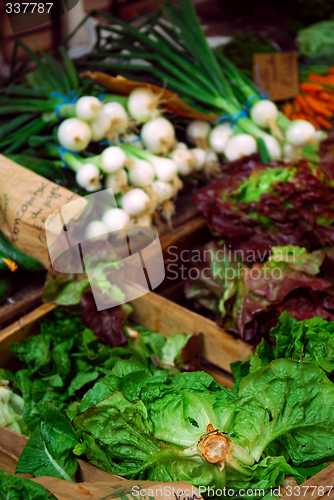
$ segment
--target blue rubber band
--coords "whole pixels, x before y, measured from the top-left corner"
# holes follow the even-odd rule
[[[107,141],[102,141],[98,143],[100,146],[104,146],[106,145],[111,146],[115,145],[115,142],[111,140],[105,140]]]
[[[101,102],[103,102],[105,97],[105,93],[100,93],[99,97],[98,97]]]
[[[51,92],[50,97],[58,99],[62,99],[62,102],[58,103],[55,110],[56,115],[59,120],[63,120],[62,119],[59,112],[60,111],[60,107],[64,104],[69,104],[78,102],[77,101],[77,97],[75,93],[71,90],[69,90],[71,89],[67,90],[67,93],[71,95],[71,97],[68,97],[68,96],[57,91],[55,91]]]
[[[119,139],[120,143],[129,144],[140,141],[141,139],[141,138],[139,135],[136,139],[129,141],[125,141],[124,139],[120,138]]]
[[[61,152],[60,157],[60,159],[63,163],[66,168],[72,171],[72,170],[68,165],[64,159],[65,152],[66,153],[70,153],[74,155],[79,156],[79,153],[77,152],[70,151],[70,150],[65,148],[61,146],[57,146],[56,149],[57,150]]]
[[[232,121],[231,124],[232,126],[236,124],[240,119],[248,117],[247,112],[245,110],[241,110],[237,115]]]
[[[225,115],[215,120],[214,123],[220,123],[224,121],[232,119],[235,115],[236,114],[227,114],[229,115]]]
[[[129,142],[131,143],[141,141],[141,136],[138,136],[137,138]]]
[[[219,123],[223,122],[227,120],[231,120],[231,125],[233,125],[237,123],[241,118],[244,118],[248,116],[246,111],[245,110],[241,110],[240,112],[228,114],[216,119],[214,123]]]
[[[259,98],[263,100],[267,100],[267,97],[264,96],[260,94],[255,94],[251,96],[247,99],[246,105],[245,105],[247,110],[249,111],[251,106],[252,101],[255,99]]]

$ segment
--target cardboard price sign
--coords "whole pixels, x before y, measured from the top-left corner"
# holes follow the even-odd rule
[[[74,193],[17,164],[4,156],[0,155],[0,228],[11,242],[20,250],[40,261],[46,268],[50,268],[50,262],[45,233],[45,222],[48,216],[56,209],[74,200],[82,199],[81,210],[73,216],[78,217],[85,207],[86,201]]]
[[[254,54],[253,59],[253,78],[260,90],[264,90],[267,94],[269,99],[273,101],[278,101],[293,98],[298,94],[299,89],[298,65],[296,52],[279,52],[270,54]]]

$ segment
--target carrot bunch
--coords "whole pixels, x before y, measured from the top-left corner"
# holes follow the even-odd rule
[[[334,117],[334,67],[331,67],[327,75],[309,74],[307,80],[300,84],[300,93],[297,95],[292,103],[286,103],[283,108],[283,112],[290,120],[303,119],[311,122],[318,131],[322,128],[328,129],[332,129],[332,125],[330,119]]]

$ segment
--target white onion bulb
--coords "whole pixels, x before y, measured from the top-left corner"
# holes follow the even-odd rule
[[[122,198],[122,207],[129,215],[133,216],[137,216],[145,212],[150,201],[149,197],[146,192],[139,188],[133,188],[125,193]]]
[[[286,160],[298,160],[301,158],[302,148],[293,146],[291,144],[287,143],[285,143],[283,147],[283,158]]]
[[[103,106],[101,101],[97,98],[93,96],[85,96],[78,99],[75,106],[75,113],[78,118],[85,121],[89,122],[97,118]]]
[[[109,102],[103,106],[102,111],[101,109],[101,114],[107,116],[110,120],[111,125],[110,126],[110,131],[119,134],[125,133],[129,126],[129,119],[126,111],[123,105],[117,102]]]
[[[277,106],[271,101],[265,99],[257,102],[252,106],[250,114],[252,121],[260,127],[263,128],[269,128],[271,123],[277,121],[278,111]]]
[[[193,154],[190,150],[186,149],[175,149],[171,154],[171,158],[176,164],[178,169],[178,173],[183,176],[187,176],[191,173],[193,169],[193,165],[195,164],[196,160]]]
[[[100,221],[96,220],[88,223],[88,224],[85,231],[85,238],[88,240],[95,238],[97,239],[106,240],[108,237],[108,229],[104,223]]]
[[[129,96],[127,105],[129,113],[136,121],[140,123],[144,123],[148,121],[156,118],[160,116],[160,113],[157,107],[159,102],[159,96],[150,89],[145,87],[138,87],[131,92]]]
[[[105,138],[108,131],[111,125],[111,121],[110,120],[107,116],[100,113],[100,115],[94,120],[90,122],[90,124],[92,132],[92,136],[91,140],[94,142],[98,142]]]
[[[69,150],[74,152],[78,152],[82,151],[86,149],[91,139],[92,133],[90,126],[85,122],[76,118],[68,118],[61,123],[58,128],[57,137],[60,145],[65,148]]]
[[[99,169],[95,164],[91,163],[87,163],[82,165],[79,169],[76,174],[76,181],[79,186],[88,190],[89,186],[94,186],[99,181],[100,173]]]
[[[208,122],[200,120],[195,120],[191,122],[187,125],[186,132],[187,137],[190,142],[195,143],[198,139],[202,140],[206,140],[208,138],[211,128],[210,124]]]
[[[125,188],[128,184],[128,180],[126,171],[123,169],[119,169],[118,171],[112,174],[110,174],[106,175],[105,180],[105,188],[108,189],[112,189],[114,194],[115,195],[121,193],[124,187]]]
[[[138,226],[148,226],[152,225],[152,215],[148,213],[145,213],[137,217],[136,221]]]
[[[296,120],[292,122],[292,123],[286,133],[286,138],[289,143],[296,147],[305,145],[314,138],[314,134],[316,130],[314,126],[309,122],[305,120]]]
[[[271,160],[280,159],[281,159],[282,155],[282,152],[281,147],[277,139],[269,134],[264,134],[266,135],[261,136],[266,146],[269,155],[271,159]]]
[[[178,168],[175,162],[168,158],[163,158],[157,157],[151,160],[155,170],[157,178],[162,181],[168,182],[172,180],[177,174]]]
[[[151,186],[157,197],[157,201],[161,203],[172,198],[174,194],[174,187],[169,183],[162,181],[157,180],[152,183]]]
[[[181,142],[177,142],[176,145],[175,149],[186,149],[187,151],[188,147],[185,143]]]
[[[209,137],[209,143],[211,147],[215,152],[222,154],[228,141],[233,135],[233,130],[229,123],[223,123],[225,124],[220,124],[214,127],[211,131]]]
[[[98,181],[86,187],[86,191],[89,192],[94,192],[98,191],[102,189],[102,185],[100,181]]]
[[[152,183],[155,177],[155,170],[152,164],[145,160],[139,159],[133,160],[133,167],[129,171],[129,180],[132,185],[140,187],[144,187]]]
[[[224,153],[228,161],[234,161],[239,159],[244,156],[251,155],[257,151],[257,144],[255,139],[251,135],[245,134],[241,134],[233,137],[228,141],[225,148]]]
[[[210,163],[218,163],[219,159],[216,152],[214,150],[210,149],[206,152],[206,155],[205,164]]]
[[[321,130],[315,130],[313,137],[316,142],[320,142],[324,140],[328,137],[328,135],[325,131]]]
[[[126,154],[122,149],[117,146],[110,146],[103,151],[101,155],[101,166],[102,170],[106,173],[113,173],[124,167],[127,160]]]
[[[174,144],[175,140],[175,131],[173,125],[169,121],[164,118],[160,117],[146,123],[144,125],[142,128],[141,133],[142,140],[146,148],[151,152],[158,155],[162,154],[166,154],[171,148]]]
[[[123,209],[115,208],[111,208],[102,215],[102,221],[110,232],[121,230],[128,225],[129,221],[129,216]]]
[[[199,148],[194,148],[190,150],[193,154],[195,158],[195,161],[193,165],[193,170],[197,172],[202,170],[204,167],[207,155],[207,151],[203,149]]]

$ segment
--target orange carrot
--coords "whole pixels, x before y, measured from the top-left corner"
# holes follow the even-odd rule
[[[332,129],[332,127],[331,123],[322,116],[320,115],[316,115],[316,121],[324,128],[329,129],[327,130]]]
[[[299,112],[299,118],[303,120],[307,120],[306,114],[305,114],[301,112],[300,114]]]
[[[315,120],[314,116],[308,115],[306,113],[305,117],[306,115],[306,120],[310,122],[316,129],[316,130],[320,130],[321,127],[320,126],[316,120]]]
[[[322,91],[317,94],[317,98],[323,101],[329,101],[333,98],[332,97],[328,92]]]
[[[325,118],[329,118],[333,116],[332,112],[327,109],[326,108],[322,103],[315,99],[311,96],[306,94],[305,99],[310,108],[316,113],[321,115],[325,117]]]
[[[322,86],[320,84],[309,82],[304,82],[300,84],[300,89],[305,92],[320,92],[324,90]]]
[[[333,100],[332,102],[330,101],[328,101],[325,103],[324,104],[328,110],[329,110],[334,113],[334,104]]]
[[[329,85],[334,85],[334,74],[330,74],[326,76],[319,75],[315,74],[311,74],[306,77],[312,82],[314,82]]]
[[[291,117],[293,110],[291,103],[286,103],[283,108],[283,112],[286,117],[287,115],[287,118],[291,118]]]
[[[303,95],[299,94],[298,94],[295,99],[298,101],[301,107],[303,112],[306,112],[312,115],[313,113],[309,106],[308,105]]]
[[[293,113],[290,117],[290,118],[292,121],[295,120],[299,119],[299,118],[298,114]]]
[[[300,102],[295,98],[294,102],[293,103],[294,108],[296,112],[296,113],[300,113],[302,109]]]

